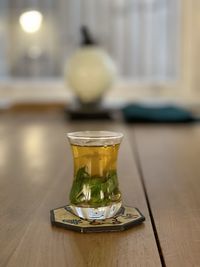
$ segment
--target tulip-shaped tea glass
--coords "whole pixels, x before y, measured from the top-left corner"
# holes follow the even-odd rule
[[[121,195],[118,184],[117,169],[117,159],[119,147],[123,137],[123,134],[114,132],[104,131],[83,131],[81,132],[75,132],[67,134],[72,149],[74,161],[74,177],[70,195],[70,202],[73,213],[84,219],[93,220],[104,219],[112,217],[118,212],[122,204],[121,199]]]

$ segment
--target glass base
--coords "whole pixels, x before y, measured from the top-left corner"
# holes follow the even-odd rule
[[[73,213],[79,217],[84,219],[91,220],[103,220],[115,216],[117,212],[118,212],[122,205],[122,202],[119,202],[115,203],[110,204],[112,205],[101,207],[95,208],[85,207],[70,205],[71,208]]]

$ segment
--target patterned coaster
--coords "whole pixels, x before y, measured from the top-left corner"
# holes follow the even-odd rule
[[[59,227],[65,228],[71,230],[81,232],[105,232],[122,231],[130,228],[143,222],[145,218],[137,208],[123,206],[117,214],[112,218],[104,220],[94,220],[90,221],[82,219],[73,214],[70,205],[66,205],[66,206],[54,209],[50,211],[50,216],[52,225]]]

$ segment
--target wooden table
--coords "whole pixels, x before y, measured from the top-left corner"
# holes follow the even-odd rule
[[[41,267],[84,266],[104,267],[109,266],[176,266],[200,266],[200,125],[126,125],[122,123],[110,122],[77,122],[71,123],[65,120],[64,115],[58,112],[20,113],[5,113],[0,115],[0,201],[1,205],[0,214],[0,266],[27,267],[37,266]],[[107,130],[122,131],[125,135],[120,151],[118,168],[120,185],[125,203],[139,208],[146,217],[145,223],[135,228],[120,233],[82,234],[56,228],[51,226],[49,216],[50,209],[64,205],[68,202],[68,195],[72,180],[73,165],[71,153],[66,137],[66,132],[86,129],[95,130],[103,129]]]

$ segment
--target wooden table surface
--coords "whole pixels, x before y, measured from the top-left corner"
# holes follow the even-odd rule
[[[87,266],[101,267],[114,266],[176,266],[200,266],[200,128],[199,124],[187,125],[142,125],[136,124],[128,125],[117,122],[68,122],[62,113],[56,112],[34,112],[21,113],[0,113],[0,201],[1,205],[0,214],[0,266],[27,267],[36,266],[40,267]],[[71,152],[66,136],[66,132],[87,129],[121,131],[125,136],[120,149],[118,164],[118,169],[120,188],[123,194],[124,203],[138,207],[146,217],[146,221],[141,225],[123,232],[113,233],[83,234],[52,227],[50,223],[49,213],[50,209],[67,204],[69,191],[71,186],[73,173],[73,165]]]

